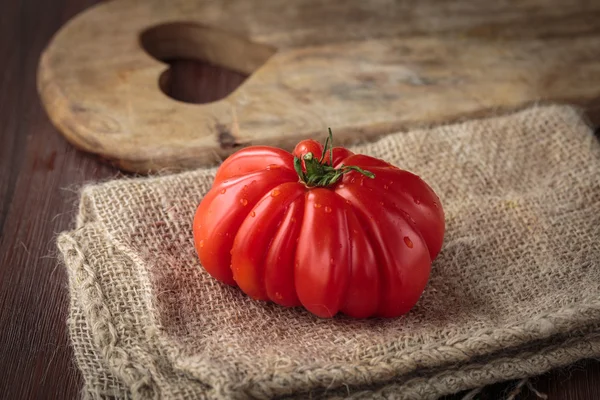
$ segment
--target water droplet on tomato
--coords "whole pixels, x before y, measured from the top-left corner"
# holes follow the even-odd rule
[[[225,194],[226,193],[226,189],[222,189],[220,192],[221,194]]]
[[[383,187],[386,191],[387,189],[388,191],[389,187],[388,185],[384,185]]]
[[[267,170],[272,170],[281,168],[280,167],[280,166],[275,164],[271,164],[266,167]]]
[[[415,197],[414,200],[415,204],[420,204],[421,202],[421,200],[420,199]]]
[[[359,230],[354,229],[353,228],[353,233],[356,234],[360,233],[357,231]]]
[[[379,203],[382,207],[384,204],[384,202],[382,201]]]
[[[351,178],[350,183],[353,183],[351,184],[355,183],[355,178],[353,178],[355,177]]]
[[[413,248],[413,243],[408,236],[405,236],[404,239],[404,241],[407,246],[407,247],[412,248]]]
[[[345,201],[347,204],[351,204],[351,201],[350,200],[346,200]]]
[[[319,203],[315,203],[314,206],[316,208],[320,208],[322,205]]]
[[[296,222],[296,218],[295,217],[291,217],[290,221],[292,222],[290,223],[295,223]]]
[[[281,300],[283,297],[281,293],[279,292],[275,292],[275,297],[277,300]]]
[[[247,191],[248,187],[247,185],[244,185],[242,190],[245,191]]]
[[[325,206],[324,210],[326,214],[327,213],[331,213],[332,211],[332,210],[329,206]]]
[[[334,259],[332,258],[330,258],[330,263],[333,264],[334,263]]]
[[[200,240],[199,242],[199,246],[201,249],[204,245],[204,240]]]
[[[437,202],[433,202],[433,206],[436,208],[438,208],[438,203]]]
[[[360,185],[361,186],[365,185],[364,184],[365,178],[363,178],[365,177],[361,178]]]
[[[240,203],[244,206],[246,206],[248,202],[247,199],[243,198],[241,200],[240,198]]]
[[[256,215],[255,211],[252,211],[250,214],[251,217],[255,217]]]
[[[276,189],[273,189],[271,193],[271,196],[274,197],[278,196],[280,194],[280,190]]]

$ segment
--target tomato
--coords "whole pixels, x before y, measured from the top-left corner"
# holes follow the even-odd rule
[[[274,147],[254,146],[245,148],[228,157],[218,170],[212,187],[199,204],[193,222],[194,243],[202,266],[215,278],[227,284],[237,286],[254,299],[274,302],[287,307],[302,306],[319,317],[331,317],[341,312],[352,317],[395,317],[407,313],[418,301],[428,281],[432,261],[442,248],[445,227],[444,214],[440,200],[431,188],[418,176],[370,156],[354,154],[346,148],[331,146],[331,134],[324,146],[313,140],[305,140],[299,143],[292,153]]]

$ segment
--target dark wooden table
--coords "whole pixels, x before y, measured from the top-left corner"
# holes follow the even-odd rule
[[[59,263],[55,243],[56,234],[73,226],[78,190],[84,183],[118,177],[119,171],[71,147],[53,128],[41,106],[36,91],[36,71],[39,55],[51,36],[72,16],[96,2],[92,0],[1,0],[0,5],[0,318],[0,399],[69,399],[78,398],[82,380],[74,363],[66,326],[68,299],[66,272]],[[190,61],[177,61],[173,66],[171,84],[165,89],[175,97],[185,101],[205,102],[227,94],[243,81],[243,76],[214,67]],[[600,361],[585,361],[566,369],[552,372],[531,380],[535,388],[554,399],[591,400],[600,398]],[[492,399],[504,397],[515,387],[515,381],[489,387],[477,398]],[[519,399],[534,399],[535,395],[524,388]]]

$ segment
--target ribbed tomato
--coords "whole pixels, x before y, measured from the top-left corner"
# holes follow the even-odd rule
[[[441,250],[445,226],[443,209],[439,199],[430,187],[419,177],[376,158],[355,154],[344,148],[332,148],[329,139],[324,146],[313,140],[306,140],[299,143],[293,153],[267,146],[253,146],[241,150],[231,156],[220,166],[211,189],[202,200],[196,212],[193,225],[195,245],[202,265],[213,277],[230,285],[236,285],[248,295],[259,300],[270,300],[283,306],[301,306],[321,317],[331,317],[340,312],[359,318],[372,316],[395,317],[406,313],[416,304],[428,281],[432,261]]]

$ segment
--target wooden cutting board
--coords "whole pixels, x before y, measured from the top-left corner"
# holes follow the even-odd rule
[[[512,109],[538,101],[569,101],[587,105],[600,97],[600,2],[549,0],[450,1],[440,0],[402,1],[380,0],[329,1],[313,0],[209,0],[203,1],[117,0],[100,4],[75,17],[58,32],[41,57],[38,75],[38,91],[53,123],[73,145],[109,160],[124,169],[143,173],[164,169],[178,170],[214,164],[243,145],[266,144],[291,148],[300,139],[310,137],[325,138],[327,126],[333,129],[338,144],[371,139],[384,133]],[[200,105],[176,101],[161,92],[161,80],[168,79],[168,64],[162,61],[175,58],[199,59],[251,75],[239,88],[222,100]]]

